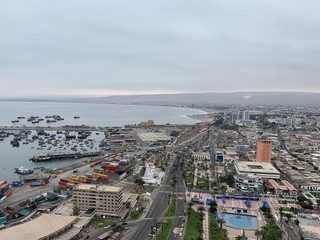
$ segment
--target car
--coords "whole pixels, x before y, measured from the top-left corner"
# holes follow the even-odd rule
[[[181,238],[183,233],[181,232],[180,232],[179,235]]]
[[[87,230],[84,231],[87,233],[89,233],[89,231]]]

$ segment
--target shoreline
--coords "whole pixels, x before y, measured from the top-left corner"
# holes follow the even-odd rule
[[[197,121],[199,123],[208,123],[213,121],[215,117],[214,118],[214,113],[207,113],[203,114],[199,114],[185,115],[188,117],[192,119]]]

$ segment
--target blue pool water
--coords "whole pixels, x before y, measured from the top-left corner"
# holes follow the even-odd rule
[[[225,221],[225,225],[229,227],[247,230],[257,230],[258,228],[258,223],[257,218],[256,216],[244,215],[229,213],[222,213],[223,218]]]

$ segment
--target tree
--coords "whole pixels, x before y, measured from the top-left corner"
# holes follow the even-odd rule
[[[80,213],[80,208],[78,206],[74,205],[73,210],[73,214],[74,216],[78,216]]]
[[[192,209],[192,205],[191,201],[188,205],[187,214],[188,212],[188,217],[190,217]]]
[[[196,209],[199,211],[204,211],[206,209],[202,206],[200,206]]]
[[[228,230],[227,229],[223,229],[224,236],[227,237],[228,235]]]
[[[217,210],[217,203],[214,201],[213,200],[210,204],[210,210],[208,210],[212,213],[216,212]]]
[[[145,182],[141,179],[143,178],[138,178],[136,179],[135,179],[134,183],[138,185],[138,186],[142,186]]]
[[[261,235],[262,237],[262,231],[258,230],[255,231],[255,237],[256,235],[257,239],[258,240]]]
[[[222,226],[225,222],[226,221],[222,218],[218,220],[218,223],[220,223],[220,229],[222,229]]]

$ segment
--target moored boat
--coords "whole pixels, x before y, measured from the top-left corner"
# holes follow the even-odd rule
[[[22,166],[18,168],[15,168],[15,173],[19,174],[24,175],[32,174],[33,172],[33,170],[26,168]]]

